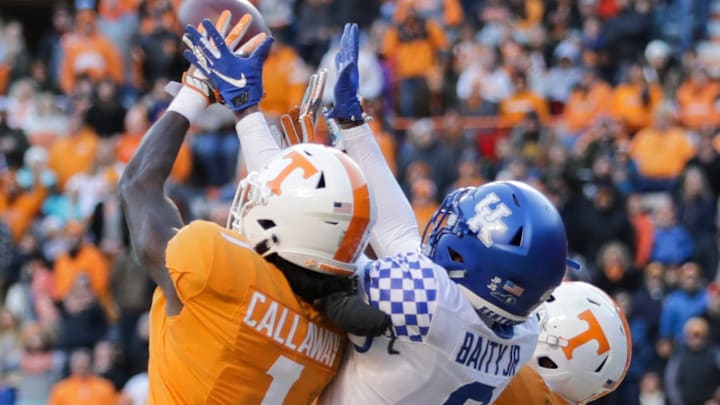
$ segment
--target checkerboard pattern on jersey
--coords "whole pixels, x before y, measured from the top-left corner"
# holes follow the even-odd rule
[[[414,253],[400,255],[371,263],[365,275],[365,284],[371,304],[390,315],[397,336],[407,338],[412,341],[421,342],[428,332],[437,300],[437,283],[434,276],[433,264],[427,259]]]

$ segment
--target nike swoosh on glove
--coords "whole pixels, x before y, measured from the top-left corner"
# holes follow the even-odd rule
[[[341,40],[340,48],[336,56],[335,61],[338,74],[338,78],[334,88],[334,104],[333,108],[325,113],[326,118],[333,119],[354,121],[356,122],[364,120],[362,107],[358,96],[359,82],[358,60],[359,52],[359,42],[358,25],[349,23],[345,25],[343,34]]]
[[[273,38],[269,37],[250,55],[246,57],[239,53],[233,53],[227,45],[225,40],[209,19],[205,19],[202,23],[207,33],[207,37],[191,26],[187,26],[184,43],[192,45],[184,53],[184,57],[201,72],[208,77],[226,105],[234,111],[241,111],[258,104],[263,96],[262,72],[263,66],[273,42]]]

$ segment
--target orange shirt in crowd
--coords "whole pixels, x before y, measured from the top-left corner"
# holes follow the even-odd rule
[[[92,376],[82,378],[80,377],[71,376],[57,383],[53,388],[50,395],[48,405],[92,405],[103,404],[112,405],[117,403],[117,399],[113,385],[108,381],[100,377]]]
[[[173,181],[181,183],[185,181],[190,175],[192,171],[192,166],[193,162],[191,149],[186,141],[181,146],[177,157],[172,169],[170,176]],[[140,144],[142,139],[142,135],[124,134],[118,138],[115,151],[117,160],[123,163],[128,163]]]
[[[108,295],[109,265],[108,261],[98,248],[90,244],[84,244],[74,258],[66,253],[61,254],[56,260],[54,265],[55,285],[54,297],[57,301],[63,299],[71,289],[77,276],[84,273],[88,276],[91,288],[95,294],[103,300],[107,299]]]
[[[513,377],[509,384],[494,403],[496,405],[514,405],[518,404],[529,405],[571,405],[571,403],[552,391],[550,389],[539,374],[531,366],[525,365],[520,370],[517,375]]]
[[[635,215],[630,218],[631,223],[635,232],[635,242],[636,246],[635,265],[639,268],[643,268],[649,261],[654,241],[654,226],[651,217],[647,214],[641,214],[639,215]]]
[[[644,104],[642,98],[642,91],[640,87],[635,85],[626,83],[617,86],[612,93],[610,109],[612,113],[616,118],[621,119],[627,124],[631,132],[634,132],[650,125],[653,112],[662,100],[663,94],[661,87],[655,84],[649,85],[649,105]]]
[[[544,99],[531,91],[527,90],[515,94],[502,101],[499,107],[501,125],[506,128],[512,127],[523,121],[528,112],[535,111],[540,119],[542,123],[547,123],[550,118],[548,105]]]
[[[308,70],[301,58],[294,49],[286,45],[275,43],[263,67],[263,83],[265,94],[259,106],[264,113],[277,117],[287,112],[294,106],[300,104],[306,87],[308,76]]]
[[[602,113],[608,111],[610,96],[612,92],[611,88],[607,83],[601,82],[596,82],[587,91],[573,90],[565,105],[564,118],[567,130],[572,133],[578,132],[588,128],[596,117]]]
[[[690,142],[686,132],[679,128],[670,128],[662,133],[652,128],[646,128],[637,133],[631,142],[630,147],[631,156],[637,165],[638,171],[642,176],[653,178],[671,178],[679,176],[686,164],[694,155],[694,148]]]
[[[178,315],[168,316],[166,310],[166,298],[159,288],[155,291],[150,312],[150,350],[148,404],[245,403],[311,403],[335,374],[341,361],[346,340],[343,334],[333,330],[316,310],[296,297],[281,271],[257,254],[241,235],[208,221],[195,221],[181,229],[169,242],[166,251],[166,266],[183,307]]]
[[[711,124],[716,125],[720,122],[720,115],[715,107],[718,96],[720,96],[720,85],[716,82],[709,82],[701,86],[696,85],[691,80],[687,80],[678,88],[676,97],[679,109],[679,118],[681,123],[685,126],[692,129],[697,129],[705,125]]]
[[[93,130],[88,127],[84,127],[78,132],[56,140],[51,147],[49,153],[49,168],[55,172],[57,176],[59,186],[62,188],[70,177],[76,174],[90,171],[95,161],[95,156],[99,143],[99,139]]]
[[[103,36],[97,33],[89,37],[73,33],[66,36],[62,42],[63,57],[60,69],[60,87],[66,94],[70,94],[75,86],[76,77],[81,74],[88,74],[92,79],[97,80],[109,77],[117,83],[121,82],[123,78],[123,62],[121,56],[113,43]]]
[[[7,195],[3,194],[0,206],[0,217],[8,226],[14,241],[18,242],[28,229],[32,221],[38,213],[47,195],[47,191],[44,187],[36,186],[31,190],[23,193],[11,201],[8,200]]]
[[[448,41],[445,33],[435,21],[426,21],[427,37],[405,42],[400,41],[398,30],[394,27],[390,27],[387,31],[383,40],[382,53],[388,58],[395,68],[394,72],[397,79],[401,80],[409,78],[422,77],[426,76],[436,65],[436,52],[448,48]]]

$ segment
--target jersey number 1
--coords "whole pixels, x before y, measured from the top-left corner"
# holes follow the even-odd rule
[[[266,373],[272,377],[272,381],[262,401],[262,405],[271,405],[282,404],[292,386],[299,378],[305,365],[295,362],[283,356],[279,356],[278,358]]]

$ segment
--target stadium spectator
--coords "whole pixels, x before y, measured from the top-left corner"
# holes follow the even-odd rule
[[[697,166],[702,169],[708,182],[708,186],[713,198],[717,198],[720,193],[720,155],[718,155],[719,149],[717,145],[720,138],[716,137],[716,133],[715,128],[710,127],[700,132],[698,144],[695,157],[688,162],[688,166]]]
[[[651,260],[659,262],[666,265],[676,266],[688,260],[692,257],[695,248],[690,234],[685,227],[677,222],[676,208],[669,198],[659,202],[654,211],[655,224],[654,241],[651,253]]]
[[[528,113],[533,112],[537,115],[541,123],[548,123],[550,116],[549,106],[543,98],[529,89],[525,73],[515,73],[512,77],[512,81],[514,93],[500,103],[499,112],[502,126],[511,128],[519,124],[526,117]]]
[[[72,31],[73,26],[73,22],[71,10],[66,2],[55,2],[52,15],[52,28],[42,36],[35,57],[45,66],[47,66],[49,78],[55,88],[60,88],[60,81],[59,76],[62,57],[62,39],[64,35]]]
[[[663,96],[662,88],[657,83],[648,83],[644,77],[642,65],[636,63],[629,66],[626,80],[614,88],[613,92],[610,99],[610,109],[612,114],[617,118],[623,121],[631,133],[635,132],[650,125],[653,112],[658,106],[662,100]]]
[[[717,217],[717,202],[713,197],[705,175],[701,169],[691,166],[686,169],[680,180],[680,189],[675,198],[676,214],[678,221],[691,235],[694,248],[693,258],[700,265],[704,272],[704,278],[710,279],[714,277],[718,262],[717,251],[717,226],[711,219]]]
[[[279,38],[276,38],[263,68],[263,80],[265,95],[261,102],[260,107],[269,119],[278,119],[280,115],[285,113],[301,102],[310,71],[296,50]]]
[[[705,68],[701,66],[698,66],[693,68],[688,78],[683,81],[677,92],[677,102],[679,109],[679,121],[688,128],[693,129],[698,129],[704,125],[717,125],[720,121],[720,116],[716,110],[715,102],[720,94],[720,84],[711,80]]]
[[[660,320],[659,331],[661,339],[659,345],[663,346],[673,342],[678,343],[682,341],[683,331],[684,325],[690,318],[698,316],[704,312],[707,304],[706,295],[706,291],[701,278],[701,271],[695,263],[690,262],[681,266],[679,285],[679,289],[667,295],[663,303],[663,307]]]
[[[29,53],[26,48],[22,25],[16,21],[11,21],[5,25],[0,33],[1,42],[0,49],[0,93],[4,93],[10,84],[29,75],[31,61]]]
[[[401,12],[396,12],[394,18],[394,24],[387,29],[383,42],[382,53],[392,63],[394,76],[398,85],[397,90],[398,94],[397,101],[401,115],[409,117],[427,116],[429,113],[427,73],[437,66],[438,60],[438,54],[450,50],[446,34],[438,23],[432,19],[425,19],[418,13],[415,2],[403,1],[400,6],[407,8]]]
[[[67,352],[80,348],[90,349],[105,336],[107,329],[107,318],[95,295],[91,289],[87,275],[81,274],[75,278],[71,290],[63,297],[58,335],[56,345]]]
[[[665,373],[665,379],[668,396],[672,404],[703,404],[712,399],[718,388],[718,381],[720,381],[720,349],[708,343],[709,329],[707,322],[701,318],[694,317],[688,320],[684,325],[684,332],[683,345],[669,361]]]
[[[454,172],[455,164],[449,150],[438,138],[435,126],[432,120],[426,118],[415,121],[409,129],[408,137],[411,141],[411,145],[406,145],[406,149],[402,150],[399,157],[399,168],[400,178],[406,178],[406,173],[410,165],[415,162],[427,162],[430,170],[430,177],[435,183],[438,190],[444,190],[455,180],[456,176]],[[409,187],[411,183],[406,183],[405,186]]]
[[[589,128],[594,121],[602,114],[608,111],[609,98],[611,93],[611,88],[607,83],[601,80],[593,69],[586,69],[582,74],[581,78],[571,91],[565,104],[564,115],[565,132],[571,136],[577,136],[583,131]]]
[[[109,266],[106,259],[96,246],[85,241],[85,228],[83,224],[73,220],[67,224],[65,231],[69,242],[68,251],[57,258],[54,265],[55,285],[54,296],[56,300],[63,300],[76,287],[78,276],[85,274],[94,294],[100,297],[108,297]]]
[[[86,74],[94,80],[98,80],[108,77],[118,84],[123,83],[123,62],[117,47],[97,30],[97,14],[94,8],[94,0],[76,0],[75,27],[74,32],[63,37],[62,42],[62,51],[63,57],[60,68],[60,87],[67,95],[75,88],[77,77],[82,74]]]
[[[87,125],[84,112],[77,111],[73,113],[70,119],[70,126],[66,136],[58,139],[51,146],[49,151],[50,155],[49,166],[56,174],[58,178],[58,183],[61,188],[64,188],[67,181],[75,174],[89,172],[94,162],[96,152],[99,144],[99,140],[96,133]]]
[[[653,348],[658,339],[660,321],[666,289],[663,278],[664,267],[658,263],[649,263],[643,271],[643,280],[641,285],[635,289],[631,296],[631,305],[633,309],[633,317],[639,319],[645,324],[647,329],[645,342]],[[648,364],[648,368],[654,368],[651,366],[656,366],[656,356],[651,356],[651,363]]]
[[[669,191],[675,184],[684,167],[694,154],[694,149],[688,138],[687,132],[683,128],[673,125],[673,112],[669,106],[663,106],[655,112],[653,125],[638,132],[631,141],[630,149],[633,162],[637,167],[638,176],[637,187],[643,191]]]
[[[22,332],[23,350],[20,361],[20,378],[17,393],[17,404],[35,405],[46,404],[49,398],[53,385],[60,379],[65,361],[65,357],[61,352],[53,351],[50,330],[36,323],[32,323],[25,326]]]
[[[92,369],[91,353],[86,349],[79,349],[72,352],[69,359],[70,367],[70,376],[62,380],[53,387],[48,403],[49,405],[94,404],[115,404],[117,400],[115,392],[111,383],[103,378],[96,376]]]
[[[118,349],[113,342],[106,340],[101,340],[95,344],[92,359],[92,369],[94,374],[112,383],[115,390],[120,391],[128,379],[128,377],[119,362]]]
[[[597,269],[593,278],[593,284],[602,289],[610,295],[614,295],[621,292],[635,290],[639,284],[642,275],[633,265],[632,257],[629,248],[621,242],[611,240],[601,247],[597,256]]]
[[[666,396],[663,390],[662,380],[656,372],[650,372],[643,375],[640,384],[640,392],[639,401],[641,405],[666,405],[667,401]]]
[[[87,124],[92,128],[99,137],[104,138],[109,138],[114,136],[123,132],[123,123],[126,112],[125,108],[120,103],[118,91],[115,83],[108,79],[102,79],[97,85],[94,97],[94,102],[87,112],[86,117]]]

